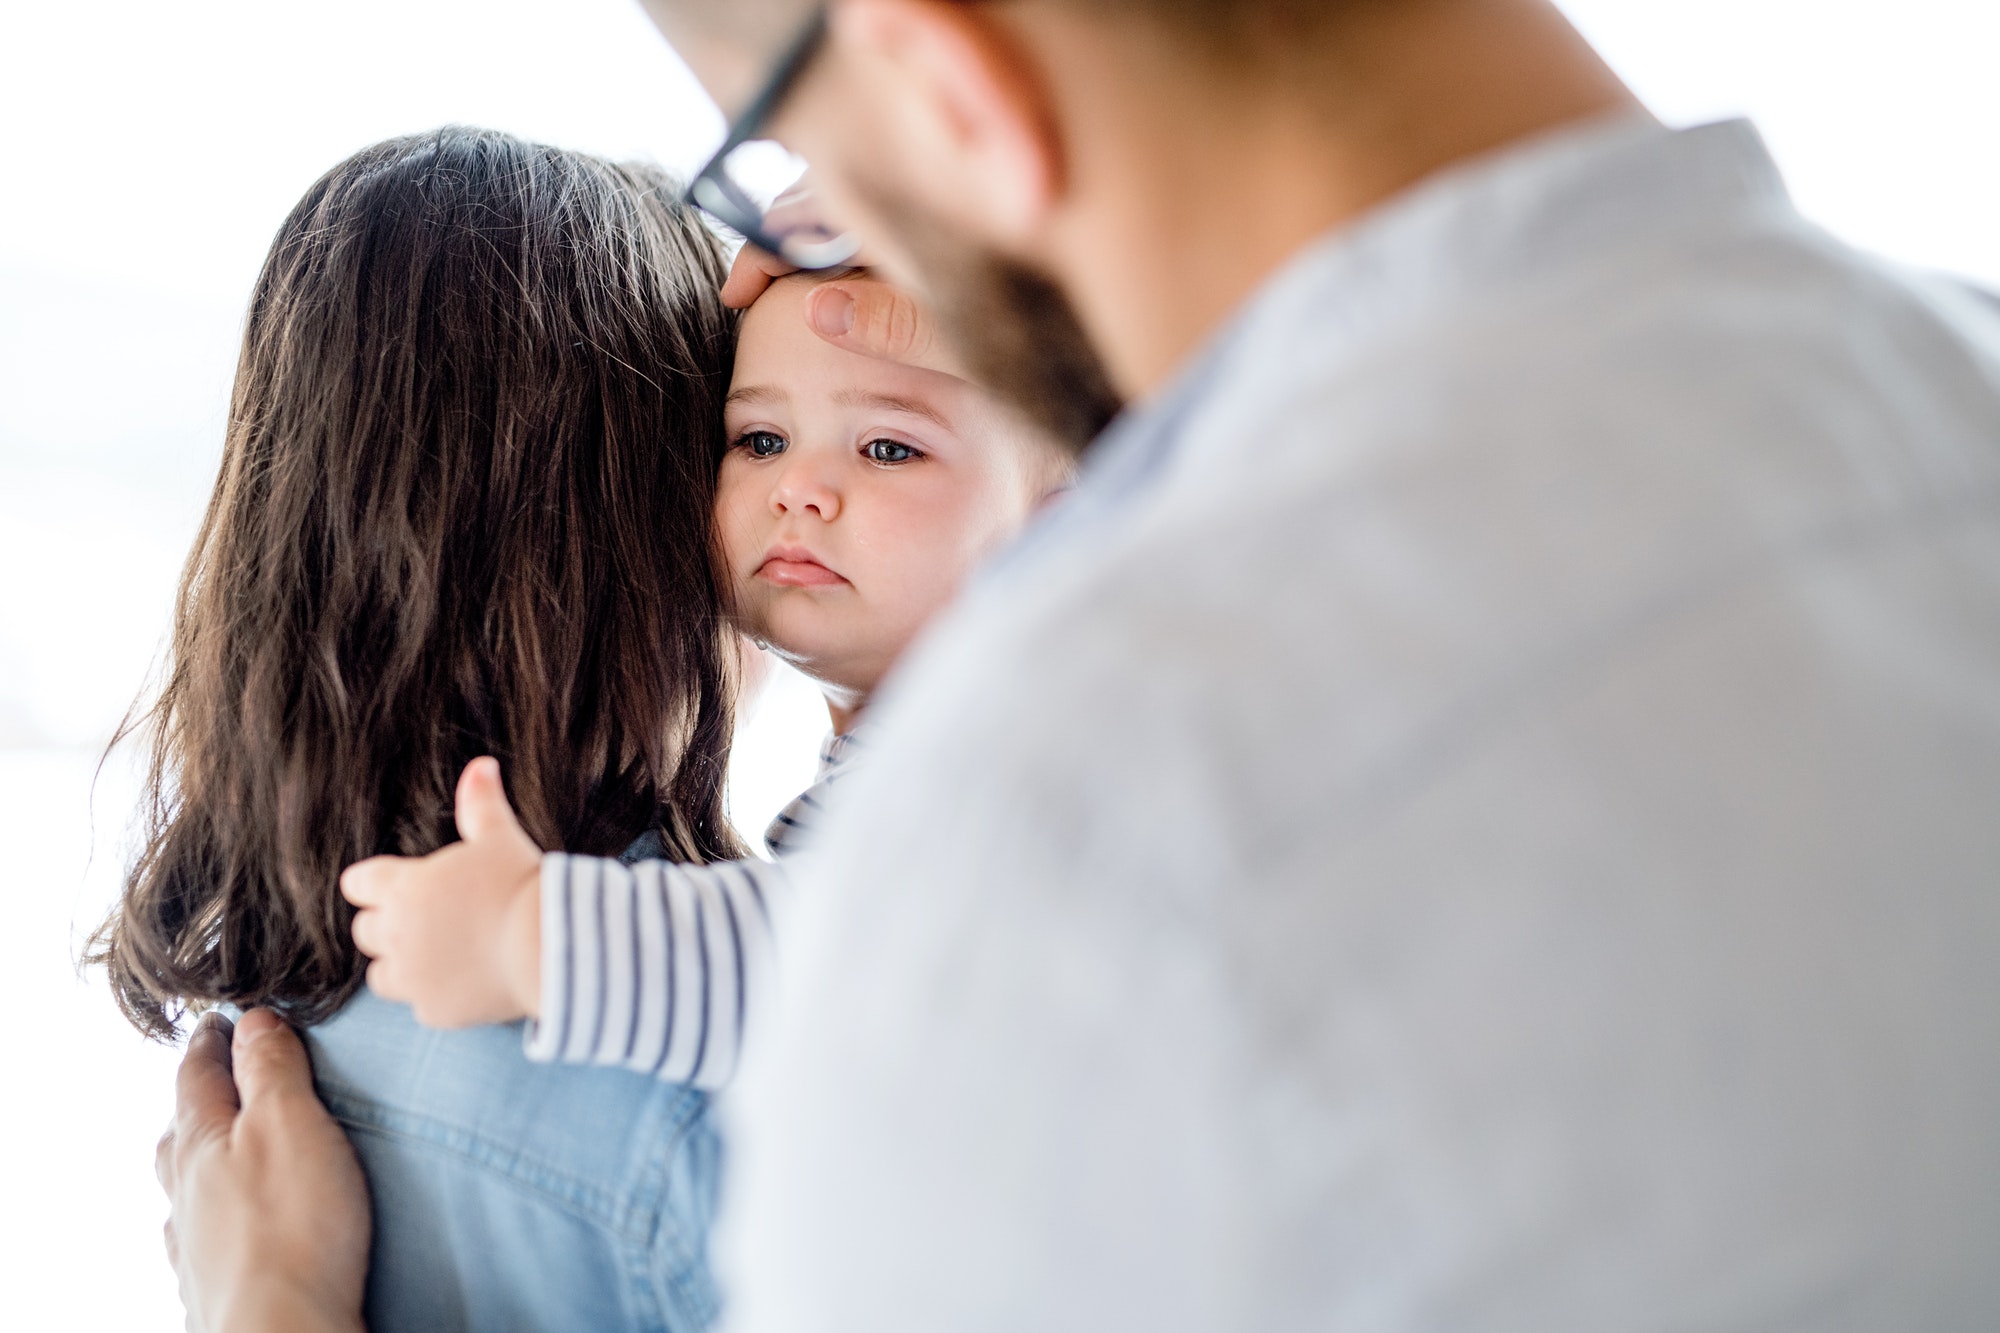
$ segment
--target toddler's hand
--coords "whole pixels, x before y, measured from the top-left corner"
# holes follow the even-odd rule
[[[538,1016],[540,981],[540,850],[521,828],[506,798],[497,761],[484,757],[467,765],[456,790],[455,815],[462,841],[422,858],[380,856],[351,866],[341,875],[341,893],[360,910],[351,925],[357,947],[372,960],[367,973],[368,985],[384,998],[410,1003],[419,1022],[431,1027],[456,1028]]]

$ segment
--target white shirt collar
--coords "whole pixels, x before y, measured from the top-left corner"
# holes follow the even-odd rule
[[[1314,242],[1269,278],[1163,391],[1120,418],[1092,448],[1080,484],[1030,544],[1036,547],[1143,489],[1187,441],[1200,436],[1222,448],[1237,444],[1241,431],[1198,431],[1203,407],[1218,395],[1240,404],[1264,382],[1282,399],[1282,386],[1323,373],[1328,358],[1378,341],[1441,311],[1465,308],[1484,292],[1536,281],[1598,253],[1630,247],[1644,238],[1739,218],[1747,210],[1794,214],[1782,179],[1755,126],[1740,118],[1676,132],[1641,112],[1564,127],[1446,169]]]

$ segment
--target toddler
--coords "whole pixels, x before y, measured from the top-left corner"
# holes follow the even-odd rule
[[[744,1026],[769,989],[771,921],[790,891],[780,862],[807,837],[828,793],[866,749],[861,721],[870,699],[901,654],[984,556],[1013,537],[1043,500],[1067,481],[1068,460],[972,385],[945,374],[851,354],[823,341],[809,329],[802,305],[816,278],[797,276],[777,281],[742,318],[714,510],[719,550],[742,633],[820,684],[833,722],[816,782],[777,817],[764,837],[775,862],[751,860],[708,865],[541,854],[513,820],[491,759],[469,766],[458,788],[461,842],[425,858],[377,858],[348,868],[341,889],[359,910],[352,927],[377,993],[412,1004],[419,1021],[441,1028],[527,1018],[526,1051],[536,1060],[617,1065],[712,1089],[732,1077]]]

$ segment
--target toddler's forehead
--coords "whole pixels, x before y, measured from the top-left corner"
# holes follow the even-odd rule
[[[739,327],[735,379],[740,387],[748,377],[760,387],[814,394],[869,395],[918,403],[956,421],[964,410],[972,386],[945,374],[846,351],[820,338],[806,321],[805,300],[829,279],[811,275],[794,275],[777,280],[745,311]]]
[[[820,339],[807,322],[805,301],[826,279],[807,275],[794,275],[774,281],[742,314],[738,332],[737,362],[754,362],[761,378],[789,372],[802,363],[831,363],[848,360],[860,363],[848,373],[865,373],[868,359],[846,352]]]
[[[765,310],[788,305],[800,307],[808,294],[829,280],[824,276],[812,274],[792,274],[774,279],[748,308],[752,311]]]

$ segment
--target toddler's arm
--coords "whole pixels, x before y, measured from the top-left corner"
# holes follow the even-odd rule
[[[615,1065],[706,1088],[720,1087],[733,1076],[745,1026],[753,1026],[773,987],[772,921],[784,915],[792,888],[784,864],[747,860],[700,867],[649,860],[630,867],[612,860],[551,854],[541,861],[539,1021],[530,1027],[527,1050],[532,1058]],[[830,738],[821,748],[818,780],[779,815],[765,837],[774,854],[788,858],[809,840],[832,787],[857,764],[865,747],[851,734]]]
[[[753,860],[698,866],[650,860],[627,867],[616,860],[551,853],[540,862],[540,1011],[526,1033],[530,1059],[617,1066],[708,1089],[720,1088],[733,1076],[744,1031],[757,1017],[775,983],[771,920],[791,890],[782,866]]]
[[[341,890],[358,909],[352,928],[356,945],[371,958],[367,982],[385,998],[409,1003],[425,1026],[455,1028],[527,1018],[526,1051],[535,1060],[617,1065],[714,1090],[734,1073],[742,1035],[772,985],[771,913],[790,888],[781,868],[754,859],[699,867],[650,860],[629,868],[614,860],[543,852],[520,830],[491,759],[469,764],[456,793],[460,841],[423,858],[377,857],[348,868]]]

